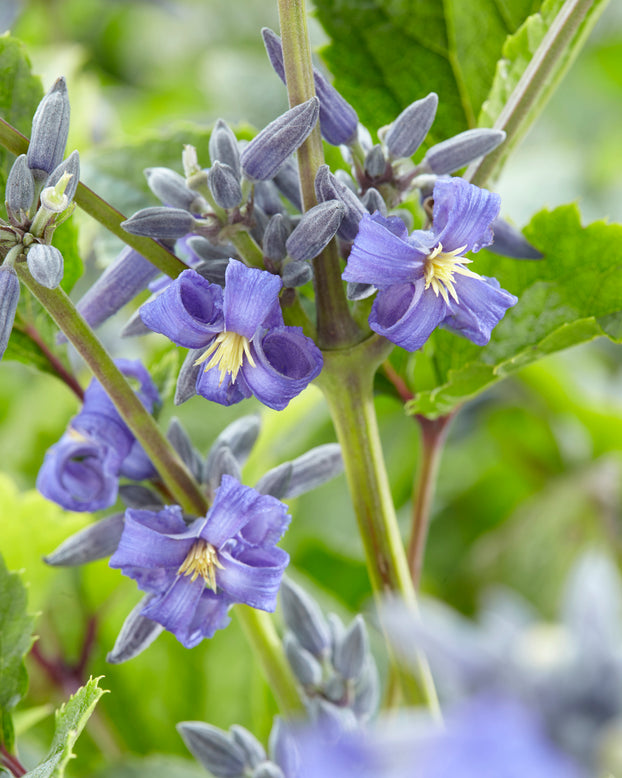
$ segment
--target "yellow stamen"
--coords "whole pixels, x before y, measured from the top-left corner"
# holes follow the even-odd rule
[[[191,582],[195,581],[200,575],[203,578],[208,588],[216,592],[217,588],[216,579],[216,572],[215,568],[224,569],[222,564],[219,562],[216,550],[213,546],[203,539],[199,538],[193,544],[184,561],[178,570],[178,575],[191,575]]]
[[[427,256],[424,269],[425,289],[432,288],[436,296],[441,295],[446,303],[449,303],[449,294],[458,303],[458,298],[454,283],[454,273],[472,277],[479,278],[477,274],[462,266],[473,261],[459,255],[466,249],[466,245],[449,252],[444,252],[441,242],[437,247]]]
[[[252,367],[256,366],[250,351],[250,342],[245,336],[229,331],[218,333],[218,335],[202,355],[195,361],[195,365],[201,364],[212,357],[205,367],[205,371],[217,366],[220,372],[220,386],[228,373],[232,376],[232,384],[235,382],[245,356]]]

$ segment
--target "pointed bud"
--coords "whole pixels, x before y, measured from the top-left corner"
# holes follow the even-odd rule
[[[305,212],[286,242],[287,253],[296,260],[310,260],[319,255],[332,239],[340,226],[346,212],[345,206],[338,199],[331,199],[323,202]]]
[[[188,435],[178,419],[174,416],[170,421],[166,437],[195,478],[198,482],[202,482],[204,477],[203,472],[203,462],[202,458],[194,447]]]
[[[174,404],[179,405],[185,402],[196,394],[196,383],[199,373],[202,369],[200,364],[196,364],[196,360],[202,355],[205,349],[190,349],[182,364],[178,378],[174,398]]]
[[[240,165],[240,155],[236,136],[224,120],[218,119],[211,133],[209,141],[209,153],[212,166],[216,161],[229,166],[233,172],[237,181],[239,181],[241,176]]]
[[[330,170],[327,165],[322,165],[318,170],[315,181],[315,189],[317,197],[320,202],[337,199],[345,206],[346,211],[337,234],[346,241],[353,241],[357,234],[360,220],[367,211],[357,196],[346,186],[337,180]]]
[[[137,484],[126,484],[119,487],[119,495],[126,506],[135,509],[146,509],[158,511],[164,507],[164,503],[160,497],[149,489]]]
[[[480,128],[465,131],[432,147],[428,150],[420,167],[423,172],[431,172],[437,175],[449,174],[458,170],[476,159],[489,153],[502,143],[506,136],[505,131],[493,129]]]
[[[254,203],[260,207],[268,216],[272,216],[276,214],[281,214],[284,210],[282,201],[277,187],[273,181],[257,181],[254,186]]]
[[[64,161],[55,168],[46,181],[44,190],[51,187],[57,189],[61,181],[65,181],[63,192],[67,200],[67,204],[72,202],[79,183],[80,175],[80,163],[78,150],[74,150]]]
[[[512,226],[502,218],[497,218],[493,223],[493,243],[487,247],[488,250],[499,255],[517,259],[536,260],[542,259],[544,255],[542,254],[525,239],[521,232]]]
[[[291,480],[284,496],[288,498],[293,498],[312,490],[332,479],[343,472],[344,467],[339,443],[331,443],[314,448],[292,461],[293,469]]]
[[[322,670],[321,666],[317,660],[310,652],[303,648],[297,640],[290,634],[286,634],[284,641],[284,649],[290,666],[298,681],[305,687],[311,687],[319,685],[322,679]]]
[[[255,486],[256,491],[262,494],[270,495],[279,499],[284,498],[292,476],[293,466],[290,461],[272,469],[261,478]]]
[[[123,229],[131,234],[154,238],[168,238],[173,239],[180,238],[192,231],[195,225],[195,220],[189,212],[182,209],[159,206],[141,209],[120,225]]]
[[[361,201],[369,213],[372,214],[376,211],[379,211],[385,218],[387,214],[387,206],[384,199],[378,190],[374,188],[369,188],[362,197]]]
[[[231,735],[211,725],[201,722],[189,721],[177,723],[177,729],[189,750],[200,763],[217,778],[238,778],[244,775],[247,765],[244,751],[235,741]]]
[[[372,178],[377,178],[383,175],[386,169],[387,163],[384,153],[380,145],[375,145],[366,155],[364,163],[364,167],[367,174]]]
[[[273,178],[281,166],[287,159],[306,139],[313,129],[317,121],[319,113],[319,100],[314,97],[307,101],[287,111],[272,122],[253,139],[244,149],[241,155],[241,164],[244,174],[251,180],[268,180]]]
[[[211,460],[221,446],[227,446],[233,454],[241,467],[246,462],[257,439],[261,428],[261,418],[257,415],[248,415],[238,419],[227,426],[216,439],[208,456],[206,467],[211,468]]]
[[[155,196],[166,206],[191,211],[192,206],[199,197],[197,193],[187,187],[185,178],[169,168],[163,167],[154,167],[143,170],[148,186]]]
[[[230,166],[216,161],[209,170],[208,177],[208,185],[216,203],[221,207],[227,209],[234,208],[240,204],[242,200],[242,192],[239,180]]]
[[[344,679],[356,679],[361,675],[369,650],[367,633],[363,617],[359,614],[355,618],[335,648],[334,657],[334,667]]]
[[[438,104],[438,96],[433,92],[425,97],[412,103],[399,115],[387,129],[384,138],[387,149],[393,158],[407,158],[412,156],[417,150],[425,138],[434,121]]]
[[[263,252],[265,256],[274,261],[281,261],[287,254],[286,242],[289,235],[289,228],[284,216],[280,213],[276,213],[270,220],[264,233],[263,244]]]
[[[274,177],[273,182],[279,190],[284,196],[298,211],[302,211],[302,203],[300,189],[300,179],[297,164],[295,158],[290,157],[283,165]]]
[[[348,282],[346,294],[348,300],[355,301],[366,299],[375,293],[376,289],[373,285],[357,282]]]
[[[219,445],[215,451],[210,452],[209,464],[205,469],[205,482],[215,491],[220,485],[223,475],[228,475],[241,482],[241,473],[239,465],[232,451],[225,445]]]
[[[309,282],[313,277],[313,271],[311,265],[305,261],[291,261],[282,268],[281,275],[284,288],[297,288],[302,286]]]
[[[348,708],[340,707],[326,700],[319,698],[315,698],[311,700],[309,708],[311,716],[326,732],[330,733],[331,737],[338,737],[341,733],[356,730],[358,726],[354,713]]]
[[[147,335],[152,332],[142,321],[140,314],[140,309],[135,311],[121,330],[121,337],[135,337]]]
[[[148,604],[152,595],[148,595],[130,612],[123,625],[112,650],[106,657],[106,661],[112,664],[119,664],[134,658],[147,648],[158,636],[164,630],[163,626],[141,615],[142,611]]]
[[[62,279],[64,270],[64,261],[61,252],[53,246],[49,245],[34,243],[28,250],[26,255],[28,268],[33,278],[40,284],[48,289],[52,289],[56,288]]]
[[[32,173],[28,166],[26,155],[22,154],[14,162],[9,173],[6,186],[5,202],[9,218],[13,223],[18,225],[27,223],[29,210],[32,205],[35,194],[35,185]]]
[[[317,658],[321,659],[326,656],[330,648],[331,635],[328,626],[318,605],[312,597],[288,578],[283,578],[280,590],[280,598],[283,615],[286,624],[301,645]]]
[[[7,347],[12,329],[20,293],[20,286],[16,271],[12,266],[5,264],[0,267],[0,360],[2,357]]]
[[[330,613],[326,616],[332,638],[331,641],[332,649],[331,658],[334,666],[334,656],[336,648],[342,640],[346,631],[342,620],[336,613]]]
[[[237,257],[234,246],[228,245],[217,245],[213,244],[205,237],[196,235],[192,236],[187,239],[187,246],[198,258],[203,260],[226,259]]]
[[[69,127],[70,109],[65,80],[62,76],[55,83],[39,104],[33,119],[30,143],[27,154],[28,165],[37,181],[45,179],[62,161],[67,140]]]
[[[369,653],[360,677],[356,684],[355,692],[355,696],[352,708],[355,713],[360,719],[364,721],[370,718],[376,711],[378,707],[380,699],[380,681],[376,665],[371,655]]]
[[[50,554],[44,557],[44,561],[50,566],[75,566],[84,564],[104,558],[112,554],[117,549],[124,525],[124,514],[120,513],[105,518],[89,526],[68,538]]]
[[[230,733],[234,741],[244,752],[246,758],[246,762],[250,767],[254,767],[267,760],[267,755],[265,750],[262,745],[253,734],[243,727],[239,725],[234,725],[230,727]]]
[[[224,288],[226,277],[226,271],[230,261],[229,259],[215,259],[208,261],[203,261],[193,267],[194,270],[211,283],[216,284]]]
[[[337,705],[341,705],[345,702],[347,693],[345,680],[337,674],[335,674],[324,684],[323,689],[324,696],[330,701]]]

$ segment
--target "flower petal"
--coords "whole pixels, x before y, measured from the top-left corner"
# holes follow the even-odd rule
[[[203,630],[197,629],[195,622],[196,614],[205,591],[205,583],[201,577],[193,581],[188,576],[177,576],[167,591],[160,595],[153,597],[143,610],[141,614],[159,623],[174,634],[185,647],[190,648],[198,644],[205,636]],[[205,633],[209,632],[208,624],[204,624]],[[221,605],[216,598],[216,604]]]
[[[221,383],[220,373],[218,365],[206,371],[203,367],[199,366],[199,371],[196,382],[196,393],[209,400],[225,406],[230,406],[252,396],[252,392],[248,387],[244,378],[243,371],[239,373],[234,384],[231,380],[231,375],[227,374]]]
[[[255,367],[246,362],[242,367],[241,372],[253,395],[265,405],[276,410],[283,410],[292,398],[298,395],[321,371],[323,364],[323,359],[320,351],[312,340],[304,335],[301,328],[282,326],[271,330],[261,339],[256,339],[252,345]]]
[[[220,556],[225,569],[219,569],[216,576],[218,585],[233,601],[247,604],[255,608],[272,612],[276,607],[276,599],[284,571],[289,561],[289,555],[280,548],[274,547],[267,549],[255,547],[235,552],[235,557],[226,553]]]
[[[439,179],[435,184],[433,192],[434,203],[433,212],[433,229],[438,242],[442,244],[444,253],[465,247],[463,252],[476,251],[492,243],[493,237],[491,225],[498,215],[500,207],[500,196],[471,184],[463,179],[454,177],[447,179]]]
[[[437,296],[431,289],[424,290],[424,279],[420,279],[417,283],[393,286],[379,293],[372,307],[369,322],[372,329],[397,345],[411,352],[421,348],[435,328],[447,315],[447,306],[441,296]]]
[[[240,262],[230,262],[226,271],[223,308],[224,312],[225,329],[244,336],[251,340],[260,326],[270,327],[282,325],[283,321],[278,298],[282,283],[280,278],[266,271],[248,267]]]
[[[176,571],[183,562],[194,539],[178,538],[174,535],[183,535],[187,529],[178,506],[168,506],[158,512],[145,510],[127,509],[125,516],[125,526],[118,548],[109,561],[110,567],[121,568],[124,573],[133,578],[132,568],[167,568]]]
[[[156,297],[143,305],[140,309],[140,316],[145,325],[154,331],[165,335],[176,344],[190,348],[198,348],[207,344],[216,333],[221,332],[224,328],[222,313],[222,290],[217,284],[211,284],[196,272],[189,269],[184,271]]]
[[[518,302],[518,298],[506,291],[500,288],[498,281],[493,278],[482,277],[476,278],[460,276],[455,279],[459,302],[450,301],[449,314],[442,324],[452,330],[462,335],[480,346],[486,345],[490,339],[492,330],[504,316],[507,310]]]
[[[232,476],[224,474],[215,495],[214,501],[207,515],[207,520],[200,533],[201,537],[212,545],[218,548],[227,540],[231,538],[257,516],[261,519],[265,511],[272,512],[274,508],[273,503],[274,498],[261,494],[252,488],[241,484]]]

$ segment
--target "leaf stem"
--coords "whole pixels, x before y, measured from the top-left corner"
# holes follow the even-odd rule
[[[9,753],[3,744],[0,744],[0,764],[8,769],[15,778],[26,775],[27,771],[23,766],[15,755]]]

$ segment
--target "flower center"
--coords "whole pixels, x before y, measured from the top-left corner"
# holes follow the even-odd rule
[[[466,245],[449,252],[444,252],[441,242],[437,246],[426,258],[424,270],[425,289],[432,288],[436,296],[441,295],[446,303],[449,303],[449,294],[458,303],[458,298],[454,283],[454,273],[478,278],[477,274],[462,266],[473,261],[459,255],[466,249]]]
[[[213,546],[203,539],[199,538],[193,544],[184,561],[178,570],[178,575],[190,575],[192,583],[200,576],[203,578],[207,586],[215,592],[217,588],[216,581],[216,572],[215,568],[223,569],[223,565],[219,562],[216,550]]]
[[[250,351],[250,341],[244,336],[228,330],[219,334],[201,356],[193,363],[197,365],[209,360],[205,367],[205,371],[218,366],[220,373],[220,386],[228,373],[232,375],[232,383],[234,383],[241,368],[245,355],[252,367],[256,366]]]

